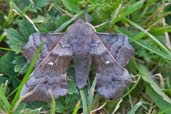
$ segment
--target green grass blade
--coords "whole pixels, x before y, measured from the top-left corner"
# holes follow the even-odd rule
[[[139,101],[139,102],[135,104],[127,114],[137,114],[135,112],[139,109],[142,104],[142,101]]]
[[[114,19],[113,18],[111,23],[113,24],[117,22],[121,19],[125,17],[139,9],[143,6],[144,2],[144,0],[141,0],[133,4],[129,7],[125,8],[119,13],[119,17],[118,17]]]
[[[142,77],[142,78],[145,82],[145,86],[147,93],[158,107],[159,109],[167,114],[171,114],[171,108],[170,110],[171,104],[171,100],[161,89],[154,81],[150,75],[147,69],[142,65],[138,64],[137,67],[137,68],[139,71]]]
[[[9,51],[10,51],[14,52],[15,51],[9,48],[0,47],[0,50]]]
[[[149,38],[150,38],[155,42],[156,42],[157,45],[171,57],[171,53],[159,40],[154,36],[146,30],[137,24],[130,20],[126,18],[124,18],[124,20],[131,24],[133,26],[145,33],[145,34],[149,36]]]
[[[164,34],[166,32],[171,32],[171,26],[166,25],[166,26],[157,27],[151,28],[150,32],[154,34]]]
[[[93,104],[93,99],[94,101],[93,97],[94,99],[94,95],[96,83],[96,76],[95,78],[90,89],[89,89],[88,102],[88,106],[89,112]]]
[[[10,110],[11,106],[9,102],[8,101],[7,96],[6,98],[4,91],[3,93],[1,86],[0,89],[0,99],[3,103],[7,110]]]
[[[55,99],[51,91],[50,92],[52,100],[51,105],[50,114],[55,114],[56,104]]]
[[[78,111],[80,107],[80,100],[79,100],[76,105],[72,114],[78,114]]]
[[[138,35],[134,36],[130,33],[119,28],[120,27],[115,27],[117,32],[120,32],[128,36],[129,39],[138,45],[150,51],[151,52],[152,52],[160,56],[169,60],[171,60],[171,57],[167,54],[162,51],[159,50],[152,46],[145,44],[141,41],[133,40],[136,39],[141,39],[142,36],[143,38],[144,33],[143,35],[144,31],[143,33],[141,31]]]
[[[6,38],[5,35],[6,37],[5,33],[4,33],[0,35],[0,43]]]
[[[145,33],[143,32],[141,32],[136,35],[137,36],[132,37],[131,41],[132,40],[136,41],[142,39],[145,35]]]
[[[160,51],[153,47],[149,45],[143,43],[139,41],[134,41],[135,43],[144,48],[160,56],[169,60],[171,60],[171,59],[167,54],[162,52],[163,51]]]
[[[82,101],[83,110],[83,114],[89,114],[88,111],[87,101],[84,89],[80,89],[80,93]]]
[[[154,81],[151,77],[148,71],[144,66],[139,64],[138,66],[137,64],[137,69],[138,69],[141,75],[143,80],[148,83],[155,92],[160,95],[163,99],[164,100],[170,104],[171,106],[171,100],[161,89]]]

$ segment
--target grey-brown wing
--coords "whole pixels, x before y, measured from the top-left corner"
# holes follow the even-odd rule
[[[49,92],[50,89],[52,93],[55,98],[60,97],[58,96],[63,96],[67,94],[67,82],[66,78],[67,74],[66,71],[71,59],[72,59],[72,50],[68,44],[66,44],[66,42],[65,38],[62,38],[50,53],[49,55],[45,57],[42,61],[36,68],[31,75],[30,79],[28,80],[22,89],[21,94],[20,96],[24,96],[26,94],[31,91],[34,91],[32,95],[28,96],[26,100],[24,100],[28,102],[37,101],[48,101],[51,97],[51,96]]]
[[[39,56],[37,61],[36,62],[35,66],[37,66],[46,56],[55,46],[58,42],[62,35],[61,34],[51,33],[44,34],[42,33],[35,33],[31,35],[30,35],[29,39],[25,46],[23,47],[23,51],[22,53],[30,62],[33,58],[35,53],[39,46],[42,42],[43,40],[44,42],[44,44],[41,52]]]
[[[120,65],[125,66],[128,62],[131,56],[133,55],[134,51],[133,47],[130,45],[128,40],[127,36],[119,34],[115,34],[103,33],[97,33],[97,34],[106,47],[111,53],[116,60]]]
[[[115,99],[119,97],[123,94],[125,87],[127,86],[131,79],[127,70],[122,67],[116,60],[112,55],[110,51],[111,50],[108,50],[98,36],[97,35],[94,39],[94,40],[91,45],[91,49],[90,54],[92,55],[93,61],[95,65],[96,69],[97,89],[97,90],[99,93],[100,94],[106,98],[113,98]]]

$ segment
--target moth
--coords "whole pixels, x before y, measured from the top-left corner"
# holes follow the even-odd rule
[[[97,92],[101,95],[106,98],[111,98],[116,99],[120,97],[123,93],[125,88],[131,80],[130,76],[128,72],[124,67],[128,62],[134,52],[133,47],[129,43],[127,36],[119,34],[100,33],[96,33],[95,30],[90,23],[85,22],[79,18],[67,29],[65,33],[49,33],[45,34],[41,33],[35,33],[30,36],[28,41],[26,45],[24,46],[22,54],[31,62],[35,53],[42,41],[45,42],[41,52],[35,64],[35,69],[32,73],[29,79],[21,90],[21,97],[31,91],[34,93],[25,100],[29,102],[36,101],[47,101],[51,99],[51,94],[55,97],[63,96],[67,94],[67,69],[72,59],[74,61],[75,73],[76,85],[80,88],[84,88],[87,84],[88,79],[89,77],[90,65],[94,64],[95,68],[96,84]],[[51,91],[50,95],[49,89]]]

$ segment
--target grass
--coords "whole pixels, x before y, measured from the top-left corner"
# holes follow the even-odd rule
[[[171,45],[170,41],[171,31],[171,1],[167,0],[107,0],[100,1],[98,0],[71,0],[73,1],[65,0],[58,1],[54,0],[1,0],[0,3],[0,113],[5,114],[38,114],[42,113],[59,114],[77,114],[82,113],[87,114],[91,113],[93,114],[97,113],[112,114],[116,113],[127,114],[125,113],[132,114],[170,114],[171,112],[170,108],[171,104],[171,83],[170,79],[171,69]],[[78,18],[87,19],[93,25],[97,32],[121,33],[127,35],[131,43],[135,49],[135,54],[126,67],[131,75],[132,77],[132,83],[127,88],[122,98],[115,100],[107,100],[98,95],[95,88],[96,83],[95,79],[89,79],[89,85],[85,88],[80,90],[76,87],[73,76],[74,76],[73,65],[71,64],[68,70],[69,79],[69,93],[67,96],[54,99],[52,95],[52,100],[47,103],[43,102],[24,103],[19,96],[22,87],[28,78],[33,68],[35,62],[41,50],[38,50],[33,62],[29,65],[26,59],[21,55],[23,47],[27,41],[29,36],[30,35],[35,32],[41,32],[45,33],[50,32],[64,32],[70,24],[71,24]],[[94,73],[93,67],[90,76]]]

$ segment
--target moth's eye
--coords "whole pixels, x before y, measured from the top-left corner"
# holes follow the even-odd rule
[[[47,84],[48,82],[48,80],[46,80],[42,83]]]

